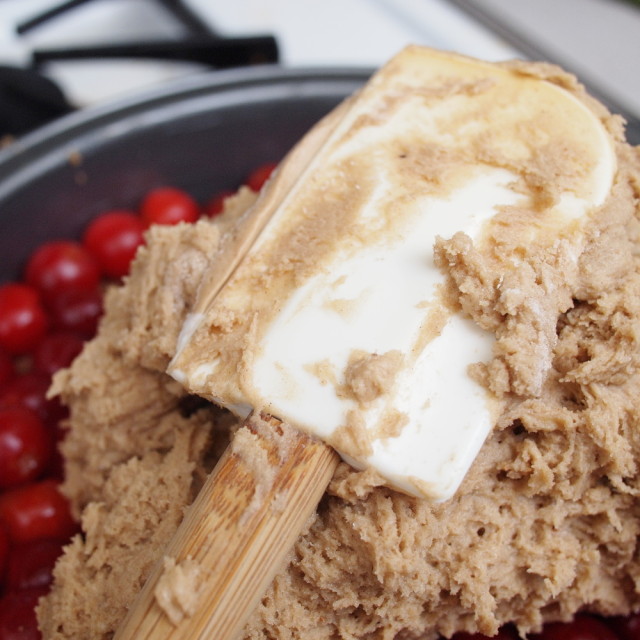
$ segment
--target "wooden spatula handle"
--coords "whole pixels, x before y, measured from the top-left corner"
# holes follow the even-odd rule
[[[316,508],[338,463],[338,456],[330,447],[269,416],[255,416],[248,418],[207,480],[166,551],[171,564],[193,572],[193,592],[197,594],[194,607],[175,625],[158,603],[155,593],[167,575],[165,562],[158,563],[115,636],[115,640],[193,640],[202,639],[231,640],[236,639],[275,575],[280,569],[304,525]],[[241,441],[251,446],[238,446]]]

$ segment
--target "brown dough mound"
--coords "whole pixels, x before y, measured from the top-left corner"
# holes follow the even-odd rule
[[[562,252],[531,252],[515,282],[501,279],[499,259],[459,236],[439,242],[435,253],[449,276],[450,298],[480,324],[497,332],[495,359],[474,369],[474,374],[509,403],[456,497],[442,504],[430,504],[381,487],[374,475],[341,465],[309,528],[298,540],[285,570],[277,577],[246,628],[246,639],[429,639],[463,629],[493,635],[502,623],[513,620],[523,631],[538,629],[544,620],[567,619],[580,609],[609,614],[625,613],[640,606],[640,564],[636,541],[640,532],[640,412],[640,246],[638,230],[639,163],[637,151],[619,143],[620,168],[615,194],[595,217],[577,272],[566,273]],[[69,370],[57,376],[54,389],[71,406],[70,433],[64,445],[68,475],[65,488],[84,527],[57,564],[53,591],[38,609],[45,638],[86,640],[110,638],[212,463],[225,444],[234,421],[223,411],[186,403],[178,386],[163,373],[183,318],[192,303],[198,277],[211,258],[222,223],[203,222],[153,230],[126,285],[110,292],[100,333]],[[244,195],[230,207],[242,211],[250,199]]]

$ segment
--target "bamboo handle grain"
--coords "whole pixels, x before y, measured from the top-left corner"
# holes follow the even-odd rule
[[[338,456],[331,448],[269,416],[250,416],[235,436],[234,443],[241,436],[251,442],[249,449],[258,454],[255,458],[231,444],[209,477],[165,552],[179,566],[186,561],[200,570],[194,586],[198,595],[196,610],[175,625],[159,605],[154,593],[164,571],[162,559],[156,566],[119,629],[114,640],[195,640],[200,639],[233,640],[241,633],[247,620],[278,571],[282,568],[287,555],[308,519],[315,510],[338,463]],[[260,462],[268,459],[270,472],[260,473]]]

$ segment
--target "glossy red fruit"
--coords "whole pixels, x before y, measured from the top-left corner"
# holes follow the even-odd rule
[[[622,616],[610,618],[606,620],[606,624],[617,634],[620,640],[640,640],[640,613],[635,613],[627,616]]]
[[[0,349],[0,387],[6,383],[13,378],[15,374],[15,370],[12,358],[5,351]]]
[[[66,291],[77,290],[85,291],[95,289],[100,279],[100,270],[96,260],[80,243],[64,240],[47,242],[34,251],[27,264],[25,272],[25,279],[27,283],[39,290],[46,300],[50,300],[54,297]]]
[[[0,496],[0,519],[5,525],[11,540],[15,543],[23,543],[48,538],[67,540],[77,531],[77,526],[72,518],[68,502],[60,492],[57,485],[53,480],[49,479],[7,491]]]
[[[57,559],[62,553],[63,542],[56,539],[44,539],[26,543],[18,544],[13,547],[7,565],[5,577],[5,590],[16,590],[49,586],[53,580],[52,572]]]
[[[277,166],[277,163],[268,163],[260,166],[250,173],[246,180],[246,185],[250,187],[254,191],[259,191],[271,175]]]
[[[46,395],[51,383],[49,376],[39,372],[30,372],[19,376],[5,385],[0,392],[0,407],[13,406],[23,406],[35,412],[46,424],[54,424],[67,415],[67,411],[56,398],[47,399]]]
[[[0,526],[0,588],[2,585],[2,578],[5,574],[5,567],[7,563],[9,556],[9,539],[8,535],[4,526]]]
[[[65,459],[60,449],[61,443],[68,433],[68,429],[63,423],[59,423],[49,427],[51,433],[53,445],[53,452],[47,469],[47,473],[46,477],[60,483],[65,479]]]
[[[56,446],[53,453],[52,459],[49,466],[48,478],[60,483],[65,479],[65,461],[63,456],[58,447]]]
[[[0,488],[5,489],[17,486],[36,479],[44,473],[52,456],[53,450],[53,441],[52,434],[48,432],[41,419],[32,411],[22,406],[0,408]]]
[[[204,209],[204,214],[210,217],[214,217],[220,214],[224,210],[225,200],[236,193],[230,190],[224,190],[212,197],[207,203]]]
[[[48,319],[40,300],[37,290],[30,286],[17,283],[10,283],[0,286],[0,347],[11,354],[22,354],[32,350],[44,335],[47,329]]]
[[[565,622],[550,623],[545,625],[541,633],[530,636],[531,640],[619,640],[616,634],[602,621],[594,616],[583,614],[575,617],[573,621],[564,623]]]
[[[0,639],[5,640],[41,640],[42,636],[38,628],[35,610],[39,599],[47,593],[48,588],[35,588],[9,592],[0,599]]]
[[[134,257],[138,248],[144,241],[143,234],[145,227],[143,221],[133,213],[126,211],[112,211],[103,214],[94,219],[88,226],[84,235],[83,242],[86,248],[91,252],[98,262],[104,274],[113,278],[119,278],[129,273],[130,264]]]
[[[70,365],[77,355],[81,352],[84,345],[84,340],[74,333],[68,332],[54,332],[46,335],[37,346],[33,353],[33,366],[35,371],[51,376],[57,371]]]
[[[488,636],[478,633],[458,632],[452,636],[451,640],[519,640],[520,638],[515,628],[510,625],[506,625],[500,629],[498,633],[494,636]]]
[[[146,226],[153,224],[168,225],[174,225],[180,222],[194,223],[199,217],[199,207],[196,201],[187,193],[179,189],[168,187],[159,187],[148,192],[140,205],[140,214]]]
[[[80,335],[86,339],[92,338],[96,333],[99,319],[103,312],[103,295],[101,290],[97,288],[91,291],[70,291],[58,296],[52,301],[50,309],[52,324],[56,329],[70,331]]]

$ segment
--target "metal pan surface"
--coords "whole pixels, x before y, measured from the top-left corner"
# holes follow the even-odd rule
[[[185,189],[203,201],[220,190],[237,187],[252,169],[263,163],[277,161],[321,117],[365,82],[371,71],[359,69],[319,69],[295,70],[266,66],[196,75],[125,100],[73,113],[18,140],[0,152],[0,281],[17,277],[29,253],[47,239],[78,237],[89,219],[107,209],[135,207],[144,193],[155,186],[170,185]]]

